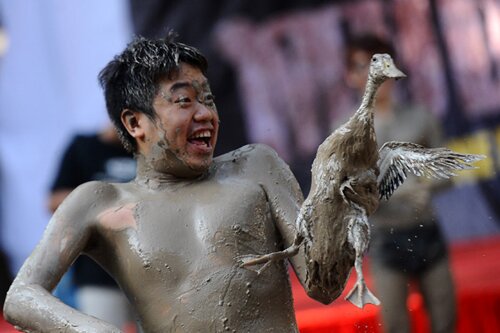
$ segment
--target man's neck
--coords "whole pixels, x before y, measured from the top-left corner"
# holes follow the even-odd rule
[[[170,161],[166,160],[158,162],[158,161],[153,162],[142,154],[136,154],[137,168],[135,182],[140,185],[153,190],[172,189],[187,185],[205,178],[208,174],[208,170],[205,172],[197,172],[185,166],[181,169],[178,165],[180,161]],[[170,173],[169,170],[173,170]]]

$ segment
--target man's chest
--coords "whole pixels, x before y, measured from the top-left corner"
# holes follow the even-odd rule
[[[187,263],[202,260],[208,256],[217,256],[220,261],[234,261],[235,256],[244,254],[261,252],[264,248],[271,250],[278,247],[278,239],[266,195],[259,185],[246,182],[204,184],[165,193],[148,194],[129,202],[113,207],[99,217],[99,227],[103,242],[108,244],[114,244],[121,257],[136,257],[147,263],[163,257],[179,255],[186,259]]]

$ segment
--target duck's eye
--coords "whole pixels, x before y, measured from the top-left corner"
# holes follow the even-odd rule
[[[372,57],[372,62],[377,62],[378,59],[375,57],[373,59]]]

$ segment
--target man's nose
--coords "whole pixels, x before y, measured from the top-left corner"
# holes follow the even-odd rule
[[[216,117],[216,113],[215,109],[206,106],[205,104],[201,103],[197,103],[196,111],[195,112],[194,116],[194,120],[200,122],[211,121]]]

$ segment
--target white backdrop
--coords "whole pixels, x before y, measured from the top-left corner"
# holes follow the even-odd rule
[[[107,120],[103,96],[97,80],[98,73],[112,57],[123,49],[131,37],[128,2],[119,0],[82,0],[78,1],[56,0],[0,0],[0,14],[9,39],[9,47],[0,64],[0,244],[6,251],[11,260],[12,272],[16,272],[39,240],[50,216],[46,207],[47,194],[62,150],[74,132],[88,132],[97,130],[106,124]]]

